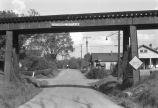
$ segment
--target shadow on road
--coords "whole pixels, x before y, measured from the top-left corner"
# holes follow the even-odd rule
[[[44,88],[50,88],[63,87],[73,87],[80,88],[84,88],[95,89],[91,86],[79,85],[69,85],[63,84],[65,85],[43,85],[39,87]]]

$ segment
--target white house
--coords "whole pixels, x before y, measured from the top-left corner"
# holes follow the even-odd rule
[[[150,46],[142,45],[141,46],[140,45],[138,49],[139,59],[143,62],[142,69],[145,69],[158,68],[158,51],[154,50],[150,44]]]

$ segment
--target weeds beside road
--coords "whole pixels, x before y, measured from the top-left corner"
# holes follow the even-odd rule
[[[1,84],[0,87],[0,104],[1,108],[16,108],[20,105],[32,98],[36,95],[42,90],[36,87],[32,84],[27,84],[29,83],[18,85],[13,84],[9,83],[4,85]]]
[[[1,75],[0,80],[1,84],[0,82],[0,108],[16,108],[20,105],[23,104],[31,99],[42,91],[42,89],[38,87],[39,85],[43,84],[43,81],[37,81],[36,78],[33,79],[31,76],[21,75],[22,80],[20,81],[22,82],[17,82],[17,84],[13,83],[9,82],[11,83],[5,83],[5,86],[4,83],[2,83],[4,80],[3,75]],[[41,78],[52,78],[58,75],[59,71],[56,69],[57,70],[52,70],[51,68],[51,72],[48,72],[50,73],[45,75],[43,74],[37,74],[37,76],[36,77]],[[45,85],[45,82],[44,83]]]

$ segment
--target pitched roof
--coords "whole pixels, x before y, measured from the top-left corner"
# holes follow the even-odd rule
[[[92,55],[92,61],[98,60],[104,62],[117,62],[118,60],[118,53],[94,53],[90,54]],[[122,54],[121,53],[121,55],[122,55]]]
[[[144,47],[158,54],[158,51],[157,51],[154,49],[145,45],[140,45],[138,49],[142,47]]]

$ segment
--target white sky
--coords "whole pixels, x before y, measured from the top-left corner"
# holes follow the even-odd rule
[[[26,13],[28,9],[34,9],[38,11],[41,15],[46,15],[65,14],[88,13],[104,12],[123,11],[144,10],[153,10],[158,9],[158,0],[0,0],[0,10],[12,10],[17,13]],[[117,44],[117,38],[115,35],[107,39],[109,40],[105,40],[107,35],[111,33],[109,32],[91,32],[87,33],[83,32],[85,33],[71,33],[72,38],[74,42],[75,50],[75,52],[71,55],[76,56],[80,56],[80,44],[83,44],[83,56],[85,53],[85,39],[82,38],[87,36],[92,38],[89,38],[89,51],[92,52],[112,52],[110,51],[116,52],[117,50],[117,46],[113,46]],[[157,40],[158,31],[156,30],[152,30],[148,31],[138,31],[138,39],[140,46],[141,44],[145,44],[147,45],[151,43],[156,47],[158,44],[155,40]]]

